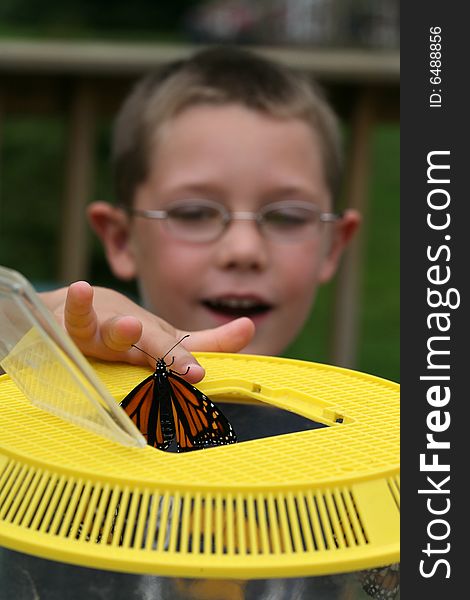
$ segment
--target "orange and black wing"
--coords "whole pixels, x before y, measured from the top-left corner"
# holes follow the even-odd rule
[[[199,390],[169,370],[168,379],[171,390],[172,408],[176,439],[179,452],[199,449],[221,445],[235,443],[237,438],[234,431],[228,420],[209,398]]]
[[[162,390],[154,375],[151,375],[145,379],[132,390],[121,402],[121,406],[147,440],[148,444],[162,450],[164,450],[168,448],[175,436],[175,429],[169,411],[165,410],[165,406],[169,401],[170,389]]]

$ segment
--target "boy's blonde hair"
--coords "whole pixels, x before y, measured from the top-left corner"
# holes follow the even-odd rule
[[[337,196],[341,178],[342,162],[341,142],[337,117],[325,99],[320,89],[305,77],[285,67],[247,51],[235,48],[214,48],[200,52],[188,59],[172,63],[139,81],[124,103],[116,119],[113,139],[112,158],[118,203],[125,207],[131,207],[136,187],[146,179],[156,133],[162,125],[188,107],[203,104],[221,105],[235,103],[277,118],[298,118],[306,121],[318,137],[322,149],[326,180],[333,198]]]

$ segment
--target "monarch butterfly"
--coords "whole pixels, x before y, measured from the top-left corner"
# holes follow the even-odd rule
[[[149,445],[165,451],[176,437],[177,452],[194,450],[236,442],[236,435],[230,423],[210,399],[199,390],[180,377],[188,372],[189,368],[184,374],[173,371],[169,368],[174,363],[174,357],[170,364],[166,364],[164,359],[187,335],[180,340],[161,358],[155,358],[136,346],[134,346],[155,360],[156,366],[154,373],[137,385],[121,402],[121,406],[146,438]]]

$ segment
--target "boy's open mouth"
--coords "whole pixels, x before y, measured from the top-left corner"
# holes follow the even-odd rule
[[[245,316],[250,317],[264,314],[272,309],[272,305],[255,298],[243,297],[222,297],[222,298],[202,300],[203,305],[212,311],[225,316],[229,316],[235,318]]]

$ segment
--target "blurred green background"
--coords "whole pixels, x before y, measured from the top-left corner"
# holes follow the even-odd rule
[[[9,116],[3,120],[0,168],[0,264],[20,271],[41,289],[57,283],[57,254],[59,250],[60,206],[64,183],[66,124],[62,116]],[[360,342],[357,369],[399,382],[399,125],[386,123],[376,127],[373,139],[370,196],[361,291]],[[65,4],[56,0],[43,3],[36,0],[4,0],[0,7],[0,39],[35,39],[84,38],[135,41],[194,41],[195,33],[188,25],[188,10],[202,4],[196,1],[156,2],[136,0],[132,3],[100,1],[96,2],[72,1]],[[333,283],[320,290],[314,310],[302,334],[288,350],[286,356],[327,363],[332,314],[330,310],[334,289]],[[110,121],[102,118],[98,124],[95,147],[94,184],[89,200],[112,200],[112,187],[108,165]],[[111,286],[135,296],[135,289],[115,280],[109,271],[100,246],[90,233],[91,270],[89,279],[94,284]],[[349,33],[348,44],[354,39],[363,47],[369,43],[364,35],[352,39]],[[326,40],[316,40],[317,44],[342,43],[340,38],[332,41],[331,37]]]
[[[400,285],[400,217],[399,126],[388,124],[377,127],[373,139],[369,211],[366,217],[366,232],[364,248],[364,261],[362,269],[361,304],[359,319],[359,353],[356,366],[359,370],[396,381],[400,380],[400,305],[399,301]],[[304,331],[289,350],[290,356],[324,362],[328,361],[328,338],[332,317],[329,310],[333,297],[334,281],[320,290],[314,309]]]

